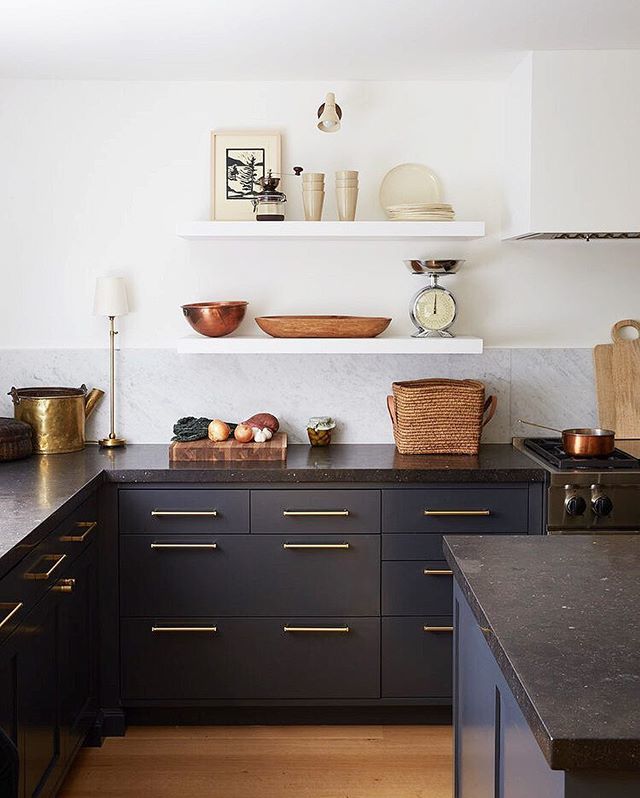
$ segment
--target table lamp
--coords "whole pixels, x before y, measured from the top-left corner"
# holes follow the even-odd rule
[[[94,315],[108,316],[109,322],[110,377],[110,431],[107,438],[97,441],[101,447],[119,447],[126,445],[126,440],[117,436],[115,432],[115,337],[118,333],[115,329],[115,317],[128,314],[128,304],[125,280],[121,277],[97,277],[94,300]]]

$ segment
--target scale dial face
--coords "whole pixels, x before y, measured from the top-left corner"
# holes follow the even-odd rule
[[[428,287],[418,293],[414,299],[411,314],[412,319],[416,325],[424,330],[435,332],[445,330],[453,323],[456,315],[456,306],[455,301],[451,293],[442,287]]]

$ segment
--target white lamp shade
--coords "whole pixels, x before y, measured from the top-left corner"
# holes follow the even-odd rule
[[[322,113],[318,120],[317,127],[323,132],[337,132],[341,126],[340,118],[338,115],[336,107],[335,94],[331,92],[327,93]]]
[[[129,309],[128,304],[125,279],[121,277],[97,277],[96,282],[94,301],[94,315],[113,316],[119,316],[126,315]]]

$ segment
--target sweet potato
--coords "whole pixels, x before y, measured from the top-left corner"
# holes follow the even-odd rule
[[[275,434],[279,428],[279,421],[274,415],[267,413],[257,413],[245,421],[243,423],[251,427],[256,427],[261,429],[266,428]]]

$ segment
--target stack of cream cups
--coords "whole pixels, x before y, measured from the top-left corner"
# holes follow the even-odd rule
[[[350,170],[344,170],[335,172],[337,210],[339,221],[354,221],[355,219],[358,194],[358,171]]]
[[[325,194],[324,185],[324,181],[325,177],[324,173],[302,173],[302,186],[305,221],[320,221],[322,217],[322,213]]]

